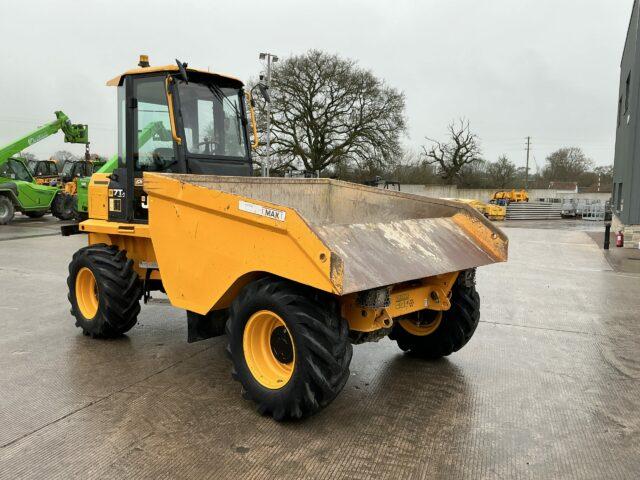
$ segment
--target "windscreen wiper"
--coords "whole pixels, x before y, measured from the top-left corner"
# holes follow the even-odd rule
[[[223,104],[225,100],[233,109],[237,117],[241,119],[244,122],[246,120],[240,113],[237,107],[224,93],[218,85],[212,84],[207,84],[207,86],[212,93],[222,102]]]

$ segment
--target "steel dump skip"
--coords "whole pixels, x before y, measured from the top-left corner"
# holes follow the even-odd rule
[[[216,199],[223,195],[234,200],[227,203],[228,214],[232,215],[241,204],[266,206],[276,211],[290,212],[285,219],[268,219],[275,226],[286,229],[292,215],[298,215],[309,230],[324,244],[331,254],[331,277],[336,293],[345,294],[507,260],[507,237],[474,209],[457,202],[435,199],[327,179],[302,179],[204,176],[169,174],[145,174],[145,189],[150,196],[184,204],[197,201],[189,193],[194,186],[200,194],[198,202],[206,198]],[[153,202],[150,209],[150,224],[153,229]],[[259,249],[268,250],[270,245],[255,245]],[[290,235],[301,237],[301,233],[290,230]],[[205,212],[208,205],[199,205]]]

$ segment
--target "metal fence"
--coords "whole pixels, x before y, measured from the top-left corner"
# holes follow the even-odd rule
[[[582,215],[582,220],[593,221],[604,221],[605,215],[605,205],[601,203],[596,203],[592,204],[583,206]]]

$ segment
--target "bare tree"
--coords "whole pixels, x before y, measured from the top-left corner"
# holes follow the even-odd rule
[[[592,169],[594,165],[594,161],[586,156],[580,148],[576,147],[564,147],[552,153],[547,157],[545,166],[543,170],[543,176],[546,181],[578,181],[581,176]]]
[[[428,137],[424,137],[431,143],[423,147],[423,153],[428,164],[436,165],[439,173],[443,179],[450,181],[458,181],[461,170],[467,165],[470,165],[480,160],[481,150],[479,144],[479,139],[477,135],[471,132],[469,121],[465,119],[460,119],[456,122],[454,121],[449,124],[448,129],[449,138],[445,141],[439,141]]]
[[[358,168],[372,170],[388,166],[401,153],[399,138],[406,130],[404,113],[405,103],[404,94],[388,86],[370,71],[358,67],[356,62],[317,50],[311,50],[304,54],[290,57],[276,64],[272,72],[271,93],[272,170],[294,167],[314,171],[322,171],[330,167],[340,165],[354,165]],[[258,105],[259,129],[264,137],[265,123],[265,105],[261,98],[256,98]],[[264,141],[262,150],[258,152],[258,163],[264,156]]]
[[[389,179],[398,181],[404,184],[423,184],[423,185],[440,183],[441,179],[436,175],[435,168],[425,162],[420,151],[415,149],[405,148],[402,155],[396,164],[391,168],[387,174]]]
[[[30,152],[22,152],[20,155],[20,157],[26,161],[37,160],[37,159],[36,155]]]
[[[506,155],[501,155],[497,161],[488,163],[486,169],[487,175],[493,187],[501,188],[501,189],[505,188],[513,183],[516,177],[517,168],[514,163],[510,161]]]
[[[477,159],[476,161],[464,164],[459,171],[456,178],[456,182],[459,187],[468,188],[483,188],[487,187],[487,173],[486,175],[487,163],[482,159]]]

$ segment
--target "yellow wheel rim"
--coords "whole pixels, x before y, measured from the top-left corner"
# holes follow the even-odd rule
[[[436,331],[440,324],[442,320],[442,312],[438,312],[436,316],[433,321],[427,324],[419,324],[411,319],[402,319],[398,321],[401,327],[409,333],[416,336],[424,336],[429,335]]]
[[[253,314],[246,323],[243,335],[243,350],[246,363],[253,377],[263,386],[270,389],[279,389],[285,386],[292,377],[295,363],[295,348],[293,339],[285,323],[280,316],[268,310],[262,310]]]
[[[91,270],[86,267],[82,267],[77,274],[75,286],[76,301],[81,314],[88,320],[92,320],[97,314],[99,304],[96,280]]]

